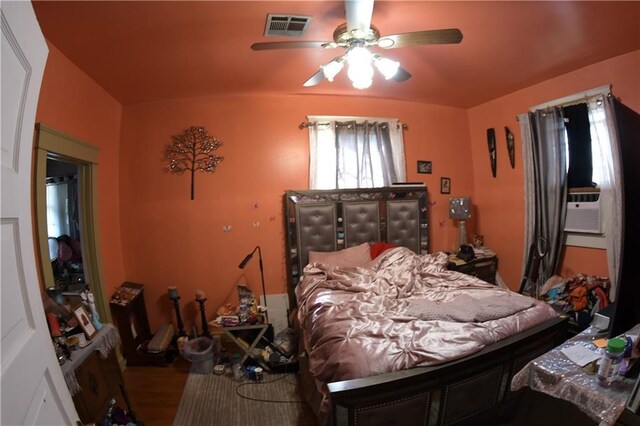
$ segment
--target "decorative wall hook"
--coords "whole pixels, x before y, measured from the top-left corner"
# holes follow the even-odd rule
[[[177,135],[172,136],[172,141],[165,147],[163,159],[169,162],[165,168],[169,173],[181,175],[186,171],[191,171],[191,200],[194,200],[194,187],[195,171],[214,173],[218,165],[223,161],[223,157],[214,154],[212,153],[223,145],[218,139],[208,135],[205,128],[192,126],[181,133]]]

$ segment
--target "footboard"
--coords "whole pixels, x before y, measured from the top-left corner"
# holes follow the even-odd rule
[[[496,422],[498,418],[505,420],[512,417],[520,392],[510,392],[510,383],[513,375],[532,360],[566,340],[567,319],[556,318],[511,337],[488,346],[476,354],[438,366],[417,368],[360,379],[329,383],[328,387],[332,406],[331,421],[333,425],[365,425],[369,426],[394,424],[405,425],[471,425]]]

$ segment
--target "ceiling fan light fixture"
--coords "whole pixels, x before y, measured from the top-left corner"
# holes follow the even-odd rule
[[[400,66],[399,62],[386,58],[382,57],[378,55],[373,56],[375,66],[378,70],[384,77],[387,80],[393,78],[396,74]]]
[[[323,71],[324,75],[329,82],[333,82],[336,75],[342,70],[344,63],[344,58],[340,57],[340,58],[335,59],[325,65],[321,65],[320,67]]]
[[[359,89],[366,89],[372,85],[374,71],[371,63],[372,61],[372,56],[370,51],[362,45],[355,45],[350,48],[346,55],[349,66],[347,74],[352,83],[353,87]]]

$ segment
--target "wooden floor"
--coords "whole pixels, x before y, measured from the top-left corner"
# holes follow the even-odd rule
[[[132,408],[136,414],[137,418],[147,426],[157,426],[172,425],[190,369],[190,363],[179,357],[166,367],[147,366],[141,367],[127,367],[124,372],[125,384]]]

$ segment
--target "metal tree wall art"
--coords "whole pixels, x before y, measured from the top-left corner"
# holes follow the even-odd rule
[[[181,175],[187,171],[191,171],[191,200],[194,200],[194,183],[196,171],[211,173],[215,172],[217,167],[224,158],[212,153],[223,145],[217,138],[208,135],[205,128],[192,126],[181,133],[177,135],[172,136],[172,140],[165,148],[163,159],[168,161],[166,169],[169,173]]]

